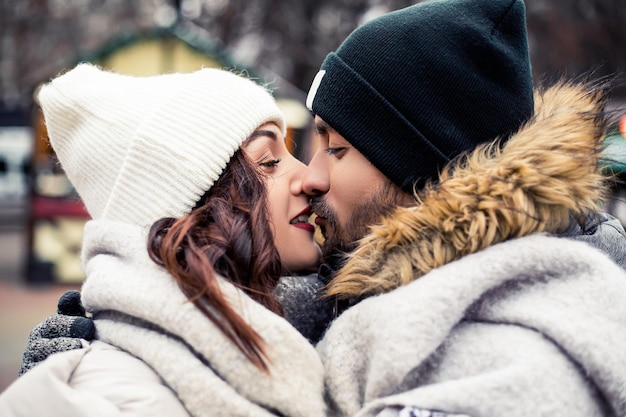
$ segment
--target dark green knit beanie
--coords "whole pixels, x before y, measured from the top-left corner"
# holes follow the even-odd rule
[[[525,20],[525,6],[522,0],[431,0],[384,15],[357,28],[336,51],[327,56],[309,91],[307,105],[314,114],[318,115],[361,152],[384,174],[404,190],[411,194],[414,184],[419,190],[429,178],[436,180],[439,171],[451,159],[483,142],[510,135],[533,114],[533,88]]]

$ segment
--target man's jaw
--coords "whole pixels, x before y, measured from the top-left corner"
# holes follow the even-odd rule
[[[320,227],[324,241],[322,245],[322,261],[327,264],[328,264],[334,269],[338,269],[343,262],[345,254],[351,252],[355,247],[355,245],[345,241],[342,230],[334,218],[329,220],[329,219],[321,217],[316,217],[315,223]]]
[[[368,234],[371,226],[380,222],[381,217],[391,214],[400,204],[400,198],[406,195],[399,189],[395,190],[394,186],[390,183],[376,192],[352,209],[351,214],[344,224],[339,224],[336,213],[322,195],[313,197],[310,202],[317,216],[316,223],[319,227],[325,240],[322,246],[323,261],[330,264],[341,264],[338,260],[354,250],[358,245],[359,240]]]

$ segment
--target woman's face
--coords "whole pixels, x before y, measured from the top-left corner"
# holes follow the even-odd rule
[[[267,178],[268,203],[276,247],[280,256],[284,274],[294,272],[317,268],[320,257],[320,249],[314,240],[314,227],[309,221],[311,210],[307,195],[302,192],[302,179],[306,171],[307,167],[290,153],[286,146],[284,138],[278,126],[273,123],[266,123],[258,128],[243,145],[243,150],[252,161],[258,165]]]

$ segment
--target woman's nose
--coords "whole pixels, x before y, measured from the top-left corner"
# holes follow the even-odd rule
[[[294,158],[294,168],[292,180],[290,184],[290,189],[292,194],[297,195],[304,193],[303,185],[303,181],[307,174],[308,168],[305,164],[298,160]]]

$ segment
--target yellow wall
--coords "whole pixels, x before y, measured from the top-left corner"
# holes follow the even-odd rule
[[[102,67],[121,73],[139,76],[146,76],[164,73],[181,72],[191,72],[204,67],[221,67],[220,63],[211,57],[193,49],[180,40],[176,39],[144,39],[119,48],[113,53],[95,62]]]

